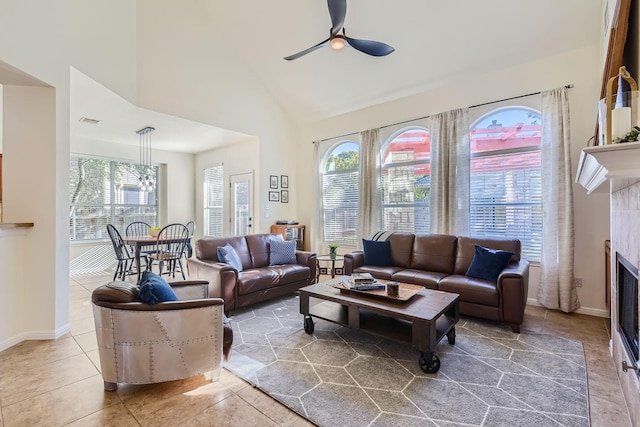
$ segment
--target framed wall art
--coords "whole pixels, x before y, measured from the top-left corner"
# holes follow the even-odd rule
[[[269,191],[269,201],[272,202],[276,202],[280,201],[280,193],[277,191]]]
[[[281,175],[280,178],[280,184],[281,188],[289,188],[288,183],[288,176],[286,175]]]
[[[288,203],[289,201],[289,194],[288,190],[281,190],[281,197],[280,199],[281,203]]]
[[[274,175],[271,175],[270,178],[270,188],[273,189],[278,189],[278,176]]]

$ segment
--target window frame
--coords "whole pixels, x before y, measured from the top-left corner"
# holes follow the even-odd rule
[[[224,171],[224,164],[220,163],[204,168],[203,173],[203,237],[223,237],[225,232],[225,217],[224,213],[225,205],[225,188],[224,184],[225,180]],[[216,225],[219,227],[220,234],[210,234],[211,226],[209,218],[209,212],[214,210],[219,210],[220,223]],[[208,185],[219,185],[219,191],[220,195],[219,200],[220,206],[215,206],[210,203],[208,193]],[[215,169],[220,169],[219,173],[220,179],[219,183],[208,183],[207,176],[208,171],[212,171]]]

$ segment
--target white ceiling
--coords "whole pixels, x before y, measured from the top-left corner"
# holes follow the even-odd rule
[[[191,2],[189,7],[201,7],[220,39],[210,44],[223,42],[272,94],[297,122],[315,121],[428,90],[450,81],[485,73],[599,43],[602,15],[602,0],[588,0],[348,0],[345,28],[350,37],[383,41],[397,49],[393,54],[379,58],[368,56],[349,47],[337,52],[326,46],[292,62],[282,58],[327,39],[331,25],[326,0],[237,0]],[[137,130],[146,126],[156,127],[152,144],[159,149],[195,153],[247,138],[242,134],[137,108],[76,71],[72,76],[72,136],[112,140],[121,143],[138,144]],[[75,121],[83,116],[104,120],[98,125],[79,124]]]

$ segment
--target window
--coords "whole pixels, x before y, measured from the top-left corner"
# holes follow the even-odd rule
[[[71,155],[69,188],[70,196],[70,212],[69,216],[70,240],[79,241],[109,238],[106,228],[107,223],[113,224],[123,235],[127,224],[134,221],[143,221],[155,227],[157,221],[157,205],[156,192],[143,192],[138,185],[137,164],[125,162],[105,160]],[[158,168],[154,167],[157,182]]]
[[[541,117],[538,111],[525,107],[507,107],[494,110],[477,120],[471,128],[470,221],[470,231],[473,236],[503,236],[521,239],[522,244],[522,256],[528,260],[539,261],[541,256],[542,236],[541,144]]]
[[[412,127],[399,132],[383,146],[381,157],[381,170],[383,229],[390,231],[421,233],[429,233],[430,164],[430,132],[424,128]]]
[[[204,170],[204,235],[211,237],[222,237],[224,233],[223,210],[224,190],[223,181],[224,183],[223,165],[217,165]]]
[[[359,144],[353,141],[343,141],[330,151],[322,164],[321,174],[323,237],[324,242],[348,245],[356,245],[358,225],[359,185]]]

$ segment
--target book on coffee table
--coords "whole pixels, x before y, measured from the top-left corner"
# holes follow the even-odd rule
[[[353,285],[361,285],[375,283],[376,279],[369,273],[353,273],[351,276],[350,280]]]

